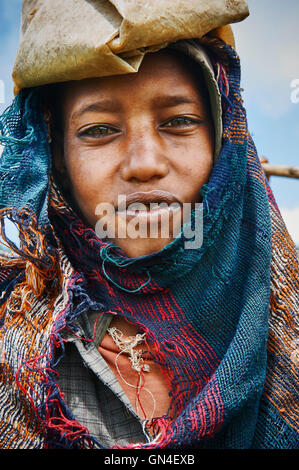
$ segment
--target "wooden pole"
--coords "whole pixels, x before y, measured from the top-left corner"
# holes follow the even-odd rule
[[[274,165],[267,163],[265,163],[261,162],[267,177],[273,176],[277,176],[291,178],[299,179],[299,167],[286,166],[280,165]]]

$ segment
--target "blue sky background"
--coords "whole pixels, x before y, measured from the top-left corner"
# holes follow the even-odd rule
[[[278,164],[299,166],[299,103],[295,104],[291,102],[291,81],[299,78],[299,30],[298,26],[299,10],[299,0],[247,0],[252,15],[243,22],[233,25],[236,41],[237,50],[241,58],[243,95],[248,116],[249,129],[252,134],[260,156],[266,156],[271,163]],[[11,77],[11,72],[18,44],[22,0],[0,0],[0,78],[5,86],[4,100],[0,89],[0,113],[8,106],[13,97],[13,87]],[[271,177],[270,183],[279,206],[295,242],[299,246],[299,180],[285,178]]]

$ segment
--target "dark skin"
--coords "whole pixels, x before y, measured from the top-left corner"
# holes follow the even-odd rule
[[[208,107],[194,76],[175,55],[164,51],[146,56],[138,73],[126,75],[83,80],[65,84],[62,103],[63,119],[63,135],[54,132],[53,140],[54,167],[76,204],[81,215],[90,227],[94,228],[99,217],[95,214],[98,203],[107,202],[117,207],[118,195],[129,195],[138,191],[146,192],[157,190],[166,191],[181,203],[194,203],[200,200],[199,192],[203,184],[207,182],[212,168],[214,147],[213,127]],[[118,232],[113,242],[123,249],[128,257],[135,257],[149,254],[160,250],[173,239],[173,232],[166,238],[118,238]],[[180,227],[182,222],[181,213],[170,214],[174,219],[174,226]]]

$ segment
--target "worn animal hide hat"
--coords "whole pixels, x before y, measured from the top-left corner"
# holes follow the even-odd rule
[[[21,38],[13,72],[16,94],[23,88],[33,87],[52,83],[137,72],[145,53],[161,49],[169,43],[183,39],[200,38],[210,32],[233,45],[233,36],[229,24],[243,20],[249,13],[246,0],[62,0],[23,0]]]

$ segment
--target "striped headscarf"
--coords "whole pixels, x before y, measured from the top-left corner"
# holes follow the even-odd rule
[[[207,185],[202,188],[204,219],[202,248],[186,251],[180,238],[159,252],[139,259],[130,259],[117,247],[98,238],[93,230],[87,227],[66,201],[51,178],[51,157],[47,133],[36,90],[22,91],[1,119],[1,140],[6,146],[0,162],[0,194],[2,234],[15,254],[2,256],[0,277],[1,297],[0,317],[1,379],[0,392],[1,448],[99,448],[103,447],[71,413],[59,388],[55,364],[64,357],[63,331],[84,313],[93,310],[118,313],[142,329],[155,354],[154,360],[166,371],[171,399],[169,415],[155,419],[156,439],[151,443],[129,445],[135,448],[294,448],[298,447],[298,288],[298,261],[295,248],[282,219],[258,158],[254,144],[249,134],[240,89],[240,62],[235,50],[221,42],[222,53],[226,58],[226,66],[215,56],[212,61],[221,95],[223,116],[223,145]],[[20,247],[9,241],[5,232],[5,217],[11,220],[20,228]]]

